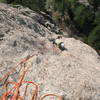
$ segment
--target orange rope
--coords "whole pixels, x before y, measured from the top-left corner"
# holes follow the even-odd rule
[[[57,100],[61,100],[63,99],[59,96],[55,94],[47,94],[43,96],[39,99],[42,100],[49,96],[52,96],[57,98]]]
[[[23,63],[24,63],[33,57],[34,56],[39,54],[37,53],[35,54],[34,54],[31,56],[29,56],[24,59],[13,68],[12,69],[11,71],[7,73],[1,78],[0,77],[0,81],[1,81],[14,72],[17,67]]]
[[[36,83],[29,81],[23,81],[26,73],[28,71],[29,67],[27,67],[26,71],[24,68],[24,71],[21,77],[18,82],[8,82],[5,84],[5,88],[6,92],[3,97],[4,98],[0,98],[0,100],[7,100],[9,96],[10,100],[24,100],[24,99],[26,95],[27,89],[29,86],[29,84],[32,84],[34,88],[35,85],[35,89],[33,90],[32,88],[32,92],[31,99],[29,100],[37,100],[38,94],[38,85]],[[4,77],[0,79],[0,81],[1,81],[8,76],[13,73],[13,72],[20,64],[24,63],[34,56],[34,55],[38,55],[37,54],[33,54],[33,55],[26,58],[16,65],[15,68],[12,69],[11,72],[9,72],[3,76]],[[55,94],[47,94],[42,97],[40,97],[40,100],[42,100],[47,97],[49,96],[53,96],[57,98],[57,100],[61,100],[63,99],[59,96]],[[19,93],[20,91],[19,90],[24,82],[25,85],[26,84],[25,90],[22,97],[21,95],[20,97]],[[8,84],[10,84],[14,85],[8,92],[7,90]]]

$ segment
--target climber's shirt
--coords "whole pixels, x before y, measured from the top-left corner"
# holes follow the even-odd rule
[[[56,39],[55,42],[55,43],[59,48],[59,45],[62,41],[60,39]]]

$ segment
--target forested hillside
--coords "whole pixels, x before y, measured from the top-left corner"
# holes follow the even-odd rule
[[[54,21],[59,27],[65,31],[67,31],[66,27],[70,28],[72,30],[71,35],[71,36],[75,35],[79,37],[82,37],[82,40],[86,43],[90,45],[94,48],[99,52],[100,50],[100,0],[68,0],[0,0],[2,2],[9,4],[14,4],[12,5],[18,4],[29,7],[31,9],[37,11],[42,11],[48,14],[52,17]]]

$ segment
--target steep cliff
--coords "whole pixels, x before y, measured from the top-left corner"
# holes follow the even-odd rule
[[[53,23],[49,23],[50,26],[46,25],[47,19],[46,19],[41,15],[27,8],[25,8],[21,6],[15,6],[13,7],[9,5],[1,4],[0,5],[0,77],[2,78],[5,74],[8,76],[6,76],[2,79],[0,79],[0,97],[2,97],[4,92],[3,85],[8,81],[13,81],[17,82],[19,78],[23,71],[23,66],[27,68],[28,67],[30,66],[27,73],[25,77],[25,80],[34,82],[38,84],[40,89],[39,90],[40,96],[47,93],[52,93],[60,95],[65,100],[100,100],[100,58],[96,51],[94,49],[80,41],[73,38],[68,38],[64,37],[63,36],[61,40],[64,42],[66,49],[67,47],[67,51],[61,51],[58,47],[53,45],[50,39],[54,38],[58,37],[57,36],[53,30],[52,32]],[[24,64],[19,62],[22,60],[27,57],[27,58],[32,55],[34,55],[26,62]],[[28,100],[30,97],[30,93],[31,95],[30,89],[29,89],[26,97],[23,99]],[[23,91],[24,86],[23,86],[19,92],[21,96]],[[15,65],[19,63],[19,67]],[[52,100],[49,97],[48,100]],[[9,89],[11,88],[10,86]]]

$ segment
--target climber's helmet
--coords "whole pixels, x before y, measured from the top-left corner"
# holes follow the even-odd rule
[[[64,43],[62,41],[60,45],[62,46],[60,47],[64,47]]]
[[[64,48],[64,43],[62,41],[59,45],[60,48]]]
[[[63,42],[62,41],[59,45],[59,49],[63,51],[66,50],[68,49],[66,48],[65,47],[65,46]]]
[[[65,47],[64,43],[62,41],[59,45],[59,49],[63,51],[63,50],[67,50]]]

